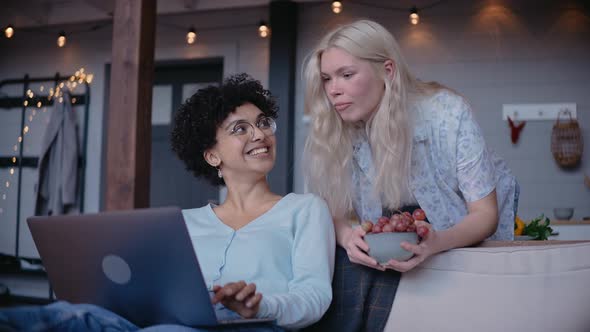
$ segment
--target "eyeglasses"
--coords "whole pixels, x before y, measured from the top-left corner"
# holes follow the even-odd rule
[[[255,130],[254,131],[254,126],[263,132],[266,135],[270,136],[275,134],[277,126],[275,120],[269,117],[261,117],[256,121],[255,125],[253,125],[249,122],[242,120],[238,121],[229,132],[229,135],[247,139],[248,137],[253,138]]]

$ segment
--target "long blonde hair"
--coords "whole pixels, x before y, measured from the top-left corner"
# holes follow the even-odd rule
[[[307,58],[304,71],[304,78],[306,83],[305,100],[305,112],[311,116],[311,124],[304,151],[304,170],[308,189],[326,200],[334,217],[344,217],[352,211],[353,188],[351,181],[352,146],[353,124],[345,123],[333,109],[324,90],[320,67],[322,53],[329,48],[337,47],[362,60],[369,62],[375,71],[384,81],[384,93],[377,110],[366,124],[366,129],[374,160],[376,192],[382,197],[384,206],[397,209],[409,196],[408,182],[412,148],[412,125],[408,111],[409,95],[419,95],[433,92],[440,85],[421,82],[411,74],[394,37],[382,26],[372,21],[361,20],[337,28],[326,35]],[[392,60],[396,66],[391,80],[386,76],[383,63],[388,60]]]

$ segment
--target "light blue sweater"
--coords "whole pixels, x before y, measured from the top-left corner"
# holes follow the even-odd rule
[[[278,325],[290,329],[302,328],[318,320],[328,308],[332,298],[331,282],[333,273],[335,246],[335,233],[330,213],[326,203],[315,195],[287,194],[267,212],[236,231],[222,222],[215,214],[210,204],[197,209],[182,210],[207,286],[211,289],[213,285],[220,285],[241,280],[255,283],[263,297],[257,317],[276,319]]]

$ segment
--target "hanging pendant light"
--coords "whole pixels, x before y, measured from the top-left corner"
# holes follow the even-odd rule
[[[191,26],[191,27],[187,33],[186,38],[187,44],[191,45],[195,43],[197,35],[196,36],[196,32],[194,28],[194,27]]]
[[[13,37],[14,33],[14,28],[13,26],[9,24],[5,29],[5,37],[9,39]]]
[[[66,42],[66,35],[64,31],[61,31],[58,36],[57,41],[57,46],[61,48],[65,46]]]
[[[410,13],[409,18],[411,24],[416,25],[419,23],[419,19],[418,10],[415,6],[410,9]]]
[[[260,37],[265,38],[269,36],[270,30],[269,28],[264,21],[261,21],[259,24],[258,32]]]
[[[341,13],[343,8],[342,6],[342,2],[340,1],[333,1],[331,5],[332,11],[336,14],[337,14]]]

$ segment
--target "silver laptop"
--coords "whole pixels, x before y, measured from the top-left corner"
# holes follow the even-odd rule
[[[209,326],[268,322],[272,319],[230,319],[215,316],[227,310],[214,310],[189,234],[180,209],[172,207],[101,213],[97,214],[33,217],[26,219],[57,298],[74,303],[87,303],[99,305],[116,313],[141,327],[159,324],[179,324],[187,326]]]

